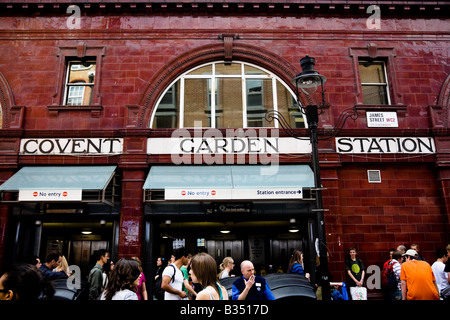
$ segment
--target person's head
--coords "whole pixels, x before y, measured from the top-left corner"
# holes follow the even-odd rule
[[[61,261],[62,257],[61,253],[57,252],[51,252],[46,256],[45,263],[50,269],[53,269],[60,266]]]
[[[447,255],[447,251],[446,250],[442,248],[438,248],[436,251],[436,257],[437,259],[441,259],[444,263],[446,263],[448,259]]]
[[[188,251],[185,247],[180,247],[182,248],[174,249],[173,254],[175,261],[180,260],[182,265],[186,265],[188,261],[189,252]]]
[[[109,258],[109,252],[105,249],[98,249],[100,250],[95,250],[93,253],[93,260],[103,266],[107,261]]]
[[[103,266],[103,272],[108,275],[111,273],[114,268],[114,262],[110,259],[108,259],[106,263]]]
[[[355,259],[357,254],[357,252],[356,248],[352,247],[349,249],[349,252],[351,259]]]
[[[38,300],[42,293],[43,297],[51,298],[54,294],[55,290],[51,282],[45,281],[41,273],[34,265],[26,264],[21,264],[10,267],[0,278],[0,300],[10,300],[33,301]]]
[[[394,251],[397,250],[395,248],[391,248],[389,251],[389,256],[390,258],[388,259],[393,259],[393,255],[392,257]]]
[[[120,290],[127,289],[131,290],[135,287],[139,285],[139,279],[141,274],[138,262],[129,258],[122,258],[115,264],[114,268],[111,273],[106,289],[105,300],[111,300],[115,293]]]
[[[61,256],[60,265],[59,263],[59,268],[61,271],[68,272],[69,270],[69,266],[67,261],[65,257],[66,256]]]
[[[244,278],[249,279],[253,274],[254,276],[255,272],[254,266],[252,262],[248,260],[244,260],[241,264],[241,272],[244,277]]]
[[[397,248],[397,250],[401,251],[403,255],[406,251],[406,246],[402,245],[399,245]]]
[[[418,255],[416,251],[412,249],[408,249],[403,255],[406,261],[409,261],[417,259]]]
[[[42,264],[40,259],[39,257],[34,255],[35,256],[32,256],[25,261],[28,264],[34,265],[35,267],[39,269]]]
[[[299,263],[301,263],[303,260],[303,255],[302,251],[298,250],[294,250],[291,257],[291,261],[295,261]]]
[[[162,266],[163,262],[162,264],[162,257],[158,257],[157,260],[156,264],[158,267]]]
[[[221,271],[227,269],[232,270],[234,266],[234,261],[232,257],[225,257],[219,267]]]
[[[398,250],[394,250],[394,252],[392,254],[392,259],[394,259],[398,261],[398,262],[402,262],[403,259],[402,252]]]
[[[419,246],[416,244],[411,244],[410,249],[412,249],[416,251],[418,254],[420,250],[419,251]]]
[[[130,259],[137,261],[139,265],[139,270],[140,268],[141,273],[143,273],[142,264],[141,260],[137,257],[135,256]]]
[[[193,283],[200,283],[204,287],[211,285],[214,285],[217,280],[217,266],[216,262],[212,256],[206,253],[199,253],[194,255],[191,261],[191,267],[190,272],[192,279]]]

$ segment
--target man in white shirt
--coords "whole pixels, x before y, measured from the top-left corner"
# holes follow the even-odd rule
[[[440,248],[436,250],[436,254],[437,260],[433,263],[432,267],[433,273],[435,277],[439,293],[445,288],[449,285],[448,278],[448,273],[444,271],[445,267],[445,263],[448,261],[447,252],[445,249]]]
[[[182,288],[184,277],[182,271],[180,270],[181,266],[188,263],[188,254],[187,250],[183,247],[175,250],[173,254],[175,258],[175,262],[167,266],[164,270],[162,274],[163,278],[162,279],[161,287],[165,292],[164,296],[164,300],[183,300],[187,296],[185,291]]]

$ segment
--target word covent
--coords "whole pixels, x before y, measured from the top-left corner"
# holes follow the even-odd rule
[[[123,138],[54,138],[52,139],[22,139],[20,149],[21,154],[45,155],[52,154],[120,154],[123,150]]]

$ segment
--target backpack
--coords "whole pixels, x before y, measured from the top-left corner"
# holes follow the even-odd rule
[[[163,276],[162,275],[156,280],[155,284],[154,295],[157,300],[164,300],[164,296],[165,290],[161,288],[162,280]],[[169,265],[173,268],[174,268],[174,273],[172,277],[172,283],[174,282],[176,271],[174,266],[173,265]]]
[[[382,284],[383,287],[387,289],[393,290],[397,289],[398,283],[398,282],[397,278],[393,269],[394,264],[399,262],[395,262],[393,263],[389,262],[384,267],[381,274]]]

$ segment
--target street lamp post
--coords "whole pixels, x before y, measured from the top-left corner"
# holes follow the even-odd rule
[[[302,94],[306,104],[303,111],[307,118],[308,126],[310,133],[310,141],[312,149],[312,165],[314,176],[314,181],[316,204],[315,208],[317,221],[317,232],[319,251],[319,257],[321,269],[322,297],[325,301],[330,300],[329,272],[328,265],[326,239],[324,220],[324,216],[319,158],[318,141],[318,136],[317,131],[319,120],[319,108],[322,114],[325,103],[323,85],[327,78],[314,70],[315,59],[307,56],[299,60],[303,71],[295,77],[294,81],[296,85],[296,92],[297,102],[299,106],[305,105],[300,102]],[[317,101],[316,96],[316,92],[320,87],[321,101]]]
[[[323,300],[331,300],[329,277],[328,258],[324,220],[324,212],[322,194],[322,189],[320,169],[318,143],[319,139],[317,130],[319,122],[319,115],[321,115],[326,107],[324,85],[326,81],[326,77],[314,70],[315,59],[307,55],[299,61],[303,71],[294,78],[294,83],[296,87],[296,95],[297,103],[302,113],[306,115],[310,135],[312,166],[314,177],[315,208],[317,224],[318,251],[320,262],[322,290],[322,296]],[[341,113],[336,124],[335,128],[328,133],[329,137],[335,136],[342,128],[348,118],[357,119],[358,115],[354,108],[350,108]],[[270,121],[276,117],[281,126],[290,136],[300,139],[288,125],[282,114],[276,111],[272,110],[266,113],[266,118]]]

